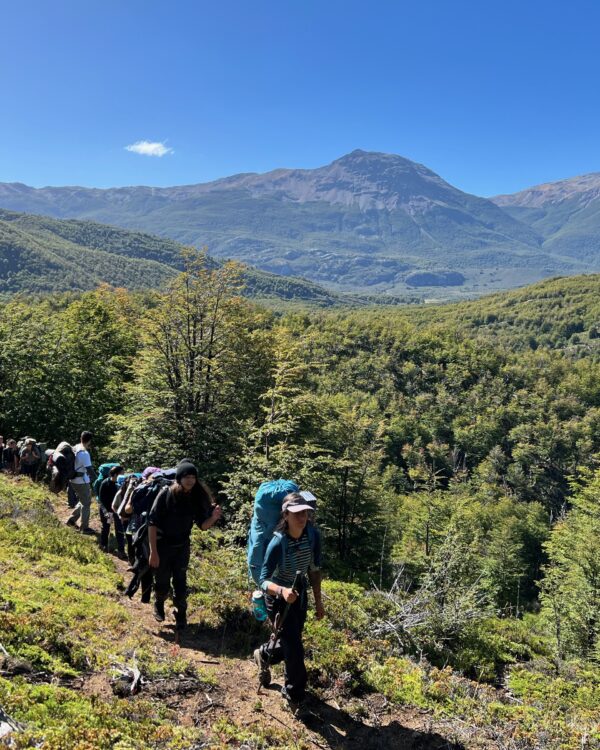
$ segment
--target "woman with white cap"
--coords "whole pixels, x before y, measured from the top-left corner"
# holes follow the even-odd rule
[[[260,684],[266,688],[271,682],[270,665],[285,661],[285,683],[281,692],[284,697],[295,704],[304,699],[307,679],[302,634],[307,612],[307,575],[314,594],[317,619],[321,619],[324,615],[321,593],[321,544],[319,531],[309,522],[309,514],[313,509],[299,493],[293,492],[285,497],[282,506],[282,518],[267,549],[260,579],[270,620],[274,624],[278,615],[282,626],[277,639],[267,642],[254,652],[254,658],[260,671]],[[296,573],[300,573],[299,582]]]

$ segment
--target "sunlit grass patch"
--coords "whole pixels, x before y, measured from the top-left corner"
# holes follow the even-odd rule
[[[115,699],[103,700],[51,685],[32,685],[17,677],[11,681],[0,678],[0,703],[10,716],[25,726],[25,731],[13,734],[15,750],[36,746],[49,750],[139,750],[149,748],[172,750],[190,750],[198,745],[204,738],[199,730],[177,726],[173,721],[173,714],[160,704],[137,698],[127,701]]]
[[[44,488],[27,481],[14,481],[0,475],[0,569],[2,573],[0,580],[0,640],[11,656],[26,659],[34,670],[70,677],[83,671],[108,670],[115,662],[128,663],[135,651],[140,668],[148,675],[161,676],[184,671],[188,666],[182,658],[161,653],[152,639],[119,600],[117,588],[123,583],[110,558],[104,554],[92,539],[83,537],[58,522]]]

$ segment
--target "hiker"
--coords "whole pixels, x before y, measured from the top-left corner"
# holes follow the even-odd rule
[[[74,467],[75,477],[70,480],[70,485],[76,495],[78,502],[66,523],[70,526],[76,526],[76,521],[81,518],[79,530],[85,534],[93,535],[94,531],[89,528],[90,509],[92,497],[91,492],[91,483],[96,479],[96,474],[93,468],[89,451],[92,444],[93,434],[88,431],[83,431],[80,438],[80,442],[73,450],[75,457]]]
[[[3,451],[3,458],[4,470],[15,475],[18,471],[19,461],[19,453],[16,440],[14,439],[9,439],[6,446]]]
[[[133,565],[135,558],[132,540],[132,534],[129,527],[132,516],[131,510],[127,511],[129,499],[135,488],[141,480],[140,475],[133,473],[117,476],[117,484],[118,490],[113,500],[111,508],[112,512],[117,514],[121,523],[127,549],[127,555],[130,565]]]
[[[19,459],[20,473],[33,479],[35,479],[41,458],[41,453],[38,447],[37,447],[35,439],[27,437],[19,454]]]
[[[221,508],[214,504],[210,489],[199,479],[196,467],[190,461],[183,461],[176,466],[175,483],[162,489],[154,501],[148,517],[149,561],[150,567],[155,569],[155,592],[154,617],[159,623],[165,620],[164,606],[172,580],[176,625],[177,630],[183,630],[187,624],[187,572],[190,554],[190,535],[194,523],[203,530],[211,528],[221,517]]]
[[[108,546],[111,524],[114,523],[115,535],[117,544],[118,556],[121,559],[126,559],[125,548],[125,536],[122,522],[118,514],[112,510],[113,501],[119,490],[117,482],[118,476],[123,473],[123,467],[116,465],[109,470],[109,475],[100,485],[98,493],[100,516],[102,526],[100,540],[100,546],[103,551],[108,552]]]
[[[154,570],[149,563],[150,552],[148,530],[148,515],[157,497],[163,489],[172,485],[175,480],[175,469],[168,469],[164,471],[158,467],[149,466],[145,468],[130,491],[128,490],[121,513],[128,517],[126,537],[128,541],[128,549],[133,557],[130,570],[134,574],[125,592],[131,598],[141,588],[141,603],[149,603],[151,599],[152,586],[154,577]]]
[[[321,548],[320,535],[316,527],[309,525],[309,515],[314,508],[297,492],[292,492],[285,497],[282,507],[281,520],[268,546],[260,577],[261,588],[265,595],[265,602],[271,623],[276,624],[278,615],[281,628],[277,636],[254,651],[254,659],[260,671],[260,686],[267,687],[271,681],[270,666],[285,661],[285,683],[281,691],[282,695],[291,702],[298,703],[304,699],[307,679],[302,634],[307,612],[307,573],[314,595],[317,620],[323,618],[324,612],[321,594]],[[292,588],[297,570],[301,574],[297,591]]]

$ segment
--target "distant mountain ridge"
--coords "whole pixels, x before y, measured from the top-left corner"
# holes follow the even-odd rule
[[[240,174],[203,184],[164,188],[132,187],[106,189],[67,187],[34,189],[21,184],[0,184],[0,207],[61,218],[85,219],[150,233],[188,245],[207,246],[212,256],[236,259],[266,271],[287,276],[300,276],[341,291],[406,293],[410,289],[457,290],[462,294],[475,294],[523,284],[552,275],[582,273],[600,269],[600,254],[576,255],[547,244],[545,229],[521,214],[523,209],[461,192],[425,166],[396,155],[357,150],[318,169],[279,169],[263,174]]]
[[[596,172],[531,187],[513,194],[498,195],[491,199],[499,206],[539,208],[549,203],[554,204],[575,198],[582,199],[588,203],[600,198],[600,173]]]
[[[528,225],[543,238],[542,247],[545,251],[593,266],[595,270],[600,270],[600,173],[588,174],[535,186],[511,195],[499,195],[492,199],[496,204],[520,222]]]

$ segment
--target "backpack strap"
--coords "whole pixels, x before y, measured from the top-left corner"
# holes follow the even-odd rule
[[[317,533],[316,528],[311,523],[307,523],[306,529],[310,547],[312,553],[314,553],[316,545]],[[288,551],[288,535],[279,531],[274,531],[273,536],[281,539],[282,556],[284,560],[287,555]]]

